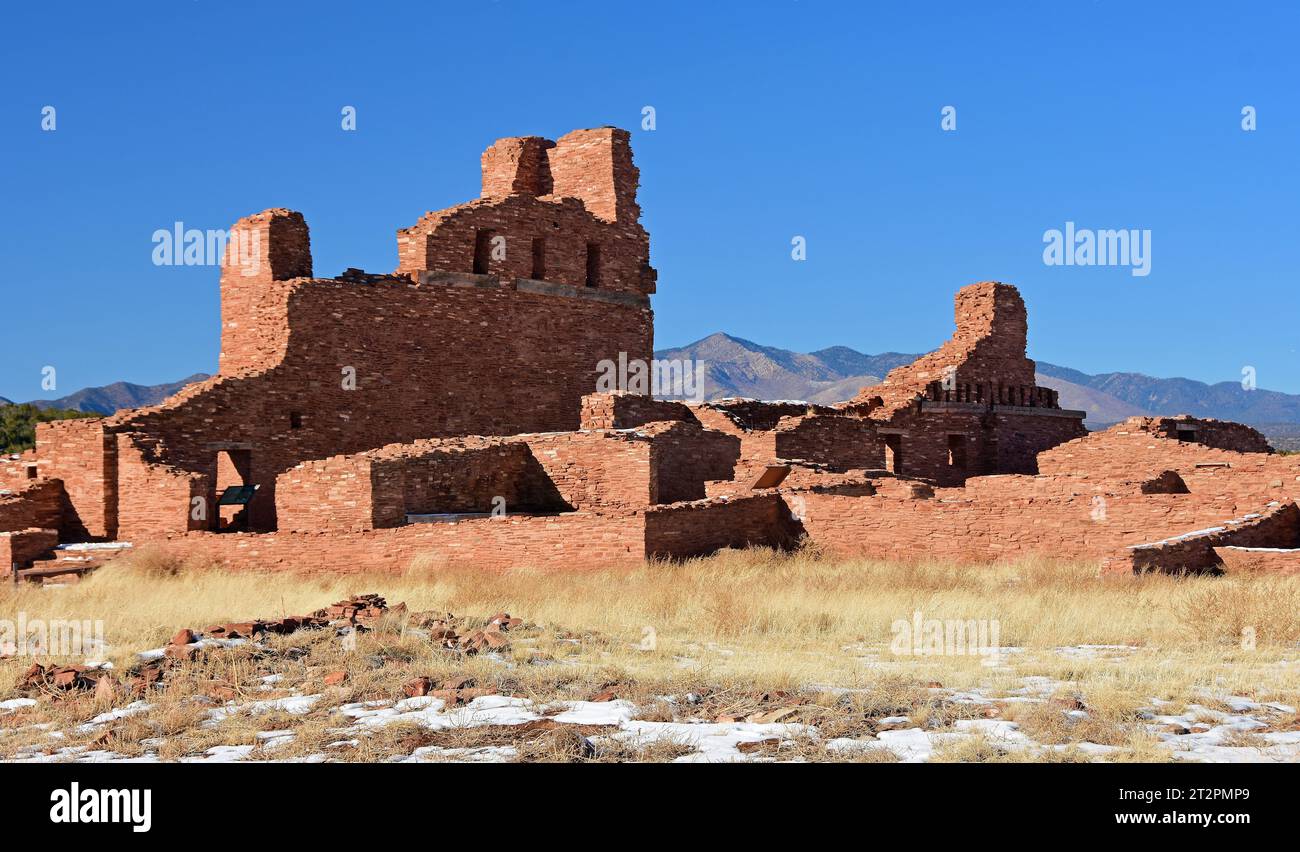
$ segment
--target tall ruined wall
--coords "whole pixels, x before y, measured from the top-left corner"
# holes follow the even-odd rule
[[[294,289],[291,280],[312,277],[312,263],[309,230],[301,213],[281,208],[275,208],[242,218],[232,226],[221,269],[221,348],[219,356],[219,373],[228,376],[265,369],[275,365],[283,356],[289,337],[287,301]]]
[[[494,435],[577,429],[582,396],[595,389],[600,361],[626,351],[630,357],[651,358],[652,318],[650,308],[506,289],[465,288],[441,284],[421,286],[398,279],[373,284],[321,279],[295,281],[287,306],[290,332],[283,360],[265,372],[245,378],[216,377],[189,388],[158,407],[125,413],[109,420],[112,429],[143,432],[161,441],[160,460],[188,471],[213,475],[218,450],[229,445],[244,447],[251,457],[251,481],[263,485],[252,506],[255,527],[273,527],[275,476],[302,461],[428,437],[475,434]]]
[[[882,403],[872,417],[885,418],[918,397],[949,402],[966,402],[1055,407],[1054,393],[1035,387],[1035,363],[1026,357],[1027,315],[1024,303],[1015,287],[998,282],[981,282],[962,288],[955,296],[955,334],[937,350],[889,372],[881,383],[863,389],[849,405],[867,407],[868,401],[878,397]]]
[[[639,174],[633,162],[628,132],[613,127],[573,131],[554,142],[536,136],[499,139],[482,157],[482,191],[480,199],[424,215],[414,226],[398,231],[398,272],[411,275],[424,270],[485,274],[535,280],[616,293],[651,294],[655,289],[656,274],[649,261],[649,236],[640,224],[636,196]]]

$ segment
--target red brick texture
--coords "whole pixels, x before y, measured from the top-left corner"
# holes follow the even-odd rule
[[[1224,545],[1213,548],[1225,574],[1300,574],[1300,548],[1261,548]]]
[[[682,403],[654,399],[650,397],[623,392],[608,393],[593,393],[582,398],[580,429],[620,429],[633,428],[653,422],[672,421],[699,422],[692,410]]]
[[[34,561],[52,552],[59,542],[59,535],[57,529],[43,529],[33,528],[14,531],[0,532],[0,577],[11,577],[15,567],[20,568],[30,567]]]
[[[416,523],[395,528],[353,532],[197,533],[164,536],[151,542],[161,550],[239,570],[350,573],[381,571],[398,573],[420,565],[432,569],[458,567],[491,570],[534,568],[553,570],[584,570],[641,565],[646,558],[683,558],[729,546],[757,544],[780,546],[793,541],[794,531],[787,523],[788,514],[778,496],[767,495],[740,499],[680,504],[620,515],[599,515],[581,511],[549,516],[508,515],[501,518],[474,518],[438,523]]]
[[[116,442],[103,419],[71,419],[36,424],[36,445],[38,470],[41,477],[62,480],[66,500],[62,521],[57,525],[65,540],[83,540],[87,538],[114,538],[117,534],[117,477]]]
[[[58,529],[63,519],[65,498],[63,484],[60,480],[40,479],[26,483],[23,487],[0,495],[0,532],[20,531],[31,528]]]

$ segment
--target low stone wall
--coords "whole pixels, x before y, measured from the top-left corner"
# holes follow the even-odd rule
[[[1038,555],[1100,563],[1122,547],[1157,540],[1188,530],[1205,529],[1258,508],[1258,502],[1239,503],[1229,496],[1210,497],[1176,494],[1142,494],[1136,484],[1124,489],[1107,490],[1061,477],[1006,475],[971,479],[966,488],[919,488],[906,480],[876,480],[877,495],[862,496],[804,491],[783,494],[792,505],[797,497],[804,527],[812,541],[838,556],[909,560],[938,557],[964,563],[996,562]]]
[[[1274,547],[1291,548],[1300,543],[1300,511],[1294,502],[1270,506],[1265,512],[1248,514],[1205,529],[1191,531],[1161,540],[1129,547],[1124,553],[1107,560],[1103,573],[1122,574],[1152,572],[1175,573],[1200,573],[1220,571],[1220,559],[1215,550],[1225,546],[1248,547]]]
[[[58,529],[62,521],[64,502],[63,483],[59,480],[42,479],[29,481],[23,487],[5,495],[0,495],[0,533],[34,528],[47,529]]]
[[[1244,573],[1249,574],[1300,574],[1300,548],[1275,548],[1232,546],[1219,546],[1212,549],[1219,560],[1225,573],[1232,574]]]
[[[708,500],[653,508],[645,513],[645,552],[648,557],[681,558],[708,554],[725,547],[743,547],[753,545],[788,547],[796,543],[801,531],[791,517],[789,510],[778,494],[765,494],[751,497]]]
[[[580,428],[587,430],[635,428],[652,422],[667,421],[680,421],[699,423],[690,408],[679,402],[657,400],[651,397],[627,393],[595,393],[582,397]]]
[[[12,576],[13,567],[23,568],[30,567],[33,561],[48,554],[58,543],[58,529],[28,529],[0,533],[0,577]]]
[[[555,516],[507,516],[500,518],[476,518],[444,523],[419,523],[395,528],[335,533],[320,533],[285,531],[266,533],[189,533],[141,542],[183,559],[208,562],[233,570],[294,571],[305,573],[400,573],[416,567],[497,570],[516,568],[578,570],[639,564],[644,556],[644,525],[640,517],[609,518],[583,513],[569,513]]]

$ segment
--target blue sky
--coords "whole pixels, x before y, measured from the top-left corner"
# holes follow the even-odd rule
[[[424,213],[477,196],[480,152],[496,138],[610,124],[629,127],[642,177],[641,205],[659,275],[656,345],[672,347],[720,330],[766,344],[806,351],[841,343],[869,353],[933,349],[952,331],[952,293],[965,283],[992,278],[1017,284],[1030,307],[1030,356],[1090,372],[1128,370],[1213,381],[1239,381],[1243,366],[1255,366],[1260,387],[1300,393],[1299,114],[1298,12],[1288,4],[1156,3],[653,3],[649,2],[261,3],[173,2],[24,4],[6,9],[7,48],[0,56],[0,247],[5,281],[0,313],[0,396],[25,401],[119,380],[153,384],[216,368],[219,334],[217,269],[153,265],[151,234],[179,220],[197,228],[223,228],[242,215],[279,205],[303,211],[311,228],[317,275],[396,267],[395,231]],[[1151,274],[1135,278],[1126,267],[1050,267],[1043,263],[1043,233],[1071,221],[1081,228],[1151,230]],[[344,105],[357,107],[357,131],[339,128]],[[1241,109],[1256,107],[1258,130],[1242,131]],[[807,239],[807,261],[792,261],[790,240]],[[941,109],[956,107],[957,130],[940,129]],[[56,366],[57,389],[42,391],[41,369]],[[57,130],[41,131],[41,112],[55,106]],[[656,130],[639,129],[646,105],[656,108]]]

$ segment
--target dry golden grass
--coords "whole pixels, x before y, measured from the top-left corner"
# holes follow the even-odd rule
[[[1035,740],[1064,747],[1032,754],[971,737],[935,756],[947,760],[1086,760],[1068,745],[1082,741],[1115,746],[1120,759],[1168,759],[1138,716],[1156,697],[1173,703],[1160,711],[1174,714],[1193,702],[1213,709],[1211,696],[1232,694],[1295,705],[1300,695],[1293,659],[1300,634],[1300,577],[1248,578],[1097,577],[1092,567],[1040,559],[993,566],[834,560],[810,552],[730,551],[705,559],[596,572],[481,572],[418,567],[403,575],[314,576],[234,573],[176,563],[144,548],[67,589],[0,588],[0,618],[104,620],[110,660],[122,671],[139,650],[163,646],[178,627],[302,614],[354,593],[376,592],[416,610],[450,612],[474,625],[503,610],[526,619],[506,653],[512,665],[440,652],[398,623],[362,638],[352,654],[324,631],[272,638],[263,644],[210,653],[179,669],[145,712],[64,742],[139,755],[141,740],[162,741],[154,750],[165,759],[194,756],[215,745],[256,745],[249,759],[288,759],[326,752],[337,760],[389,760],[423,745],[461,749],[503,744],[504,733],[471,728],[457,733],[382,729],[355,746],[333,746],[347,722],[336,710],[342,703],[401,698],[400,685],[413,676],[472,676],[478,686],[543,702],[588,698],[609,683],[640,708],[639,719],[669,721],[684,711],[661,697],[693,694],[692,717],[742,716],[765,707],[761,693],[797,693],[801,722],[818,726],[820,739],[788,742],[763,758],[876,761],[895,759],[884,750],[828,754],[821,740],[872,737],[878,720],[896,714],[931,730],[949,730],[959,718],[980,718],[986,706],[955,702],[927,685],[937,681],[950,690],[982,686],[994,696],[1020,690],[1030,674],[1069,685],[1067,691],[1087,708],[1087,719],[1071,719],[1057,702],[998,704],[995,714],[1015,721]],[[926,619],[997,620],[1001,646],[1024,649],[992,667],[977,656],[894,657],[889,650],[893,624],[920,610]],[[593,755],[563,732],[512,740],[521,760],[670,760],[682,746],[606,744]],[[324,697],[308,714],[235,715],[207,727],[194,724],[214,705],[213,684],[236,690],[239,702],[317,692]],[[47,722],[63,730],[107,709],[87,696],[41,705],[4,718],[7,728]],[[11,697],[28,659],[0,663],[0,699]],[[41,734],[27,729],[0,739],[0,754],[39,741]],[[255,735],[284,725],[297,739],[265,749]],[[1056,649],[1082,645],[1134,645],[1136,649],[1065,655]],[[349,677],[340,686],[324,687],[324,675],[342,669]],[[260,679],[271,673],[282,678],[268,690]],[[1246,628],[1253,632],[1254,647],[1241,646]]]

